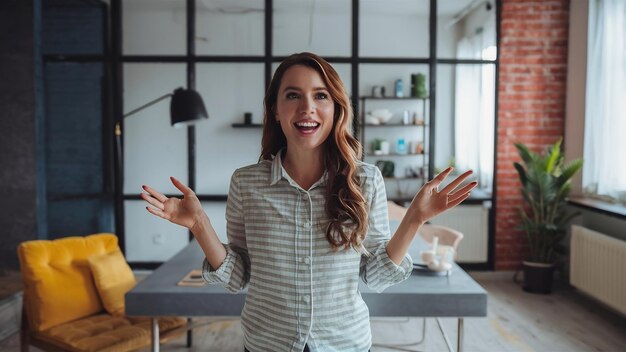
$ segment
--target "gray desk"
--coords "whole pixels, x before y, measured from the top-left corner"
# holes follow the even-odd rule
[[[170,260],[162,265],[126,295],[126,314],[133,316],[240,316],[245,301],[245,292],[238,294],[231,294],[219,285],[207,285],[200,287],[177,286],[177,282],[191,270],[201,267],[203,252],[194,240],[185,248]],[[369,289],[362,283],[360,288],[362,296],[368,306],[371,316],[446,317],[458,317],[457,351],[462,351],[463,317],[484,317],[487,313],[487,292],[458,266],[454,265],[450,276],[432,276],[415,273],[406,281],[388,288],[379,294]],[[153,318],[153,351],[158,351],[158,322]],[[410,250],[415,261],[419,259],[417,255],[420,243],[414,240],[417,245]]]

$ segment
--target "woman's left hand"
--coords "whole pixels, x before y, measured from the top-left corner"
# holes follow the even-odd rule
[[[466,178],[472,174],[471,170],[464,173],[459,176],[442,189],[438,189],[441,184],[453,169],[449,167],[431,180],[425,183],[413,199],[407,213],[412,215],[410,216],[422,223],[424,223],[435,216],[459,204],[469,197],[471,190],[478,184],[475,181],[470,183],[455,191],[455,190]]]

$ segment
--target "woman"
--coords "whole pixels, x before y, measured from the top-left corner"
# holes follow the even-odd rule
[[[390,238],[384,183],[380,171],[374,166],[360,161],[360,144],[351,134],[351,109],[348,95],[336,71],[324,60],[310,52],[289,56],[278,68],[269,86],[264,103],[265,113],[260,163],[237,169],[231,179],[226,212],[228,244],[221,244],[193,191],[174,178],[172,182],[184,195],[183,199],[169,198],[146,185],[142,197],[153,207],[146,207],[150,213],[190,229],[205,253],[203,276],[209,283],[220,283],[233,293],[248,288],[242,319],[245,351],[367,351],[371,345],[369,312],[358,291],[359,278],[378,292],[405,279],[411,274],[412,262],[406,252],[419,227],[432,217],[462,202],[476,183],[454,190],[471,172],[464,173],[439,192],[437,187],[449,173],[448,169],[423,186],[412,202],[396,233]]]

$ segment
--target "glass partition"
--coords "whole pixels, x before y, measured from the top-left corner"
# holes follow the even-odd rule
[[[437,58],[462,59],[495,60],[495,56],[482,52],[487,48],[496,46],[496,12],[495,7],[490,1],[458,0],[439,0],[437,10],[438,31],[437,36]]]
[[[296,52],[308,51],[313,52],[321,56],[351,56],[351,0],[305,0],[301,1],[285,0],[274,0],[273,18],[273,55],[280,56],[286,56]]]
[[[450,121],[448,128],[437,127],[436,139],[449,142],[438,144],[438,152],[441,156],[442,161],[451,160],[459,171],[474,170],[474,176],[479,182],[479,187],[488,192],[492,191],[493,176],[495,105],[495,64],[439,64],[437,68],[438,83],[437,88],[437,121]],[[448,165],[442,163],[435,166],[442,168]]]
[[[196,5],[196,54],[201,55],[264,55],[265,39],[264,31],[265,27],[264,1],[254,0],[235,0],[223,1],[197,0]]]
[[[429,54],[429,30],[430,0],[422,0],[381,1],[373,0],[361,0],[359,11],[359,55],[366,57],[416,57],[427,58]]]
[[[236,168],[257,162],[260,154],[261,136],[261,128],[233,128],[232,123],[244,123],[244,113],[252,112],[252,123],[262,124],[263,110],[264,84],[264,65],[251,63],[217,63],[215,64],[197,64],[197,88],[204,98],[209,115],[209,120],[196,126],[196,139],[197,159],[196,163],[197,177],[197,192],[204,194],[227,194],[231,174]]]
[[[126,233],[125,240],[125,252],[126,260],[130,262],[163,262],[168,260],[177,253],[189,243],[188,230],[185,228],[153,215],[145,209],[146,205],[145,201],[135,200],[129,200],[124,202],[125,214]]]
[[[187,50],[186,31],[186,0],[127,0],[122,2],[123,19],[123,55],[185,55]]]

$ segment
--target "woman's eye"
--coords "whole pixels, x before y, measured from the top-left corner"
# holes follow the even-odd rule
[[[327,99],[328,97],[329,96],[325,93],[318,93],[316,97],[318,99]]]
[[[289,99],[294,99],[298,98],[298,94],[291,92],[289,93],[287,93],[286,98]]]

